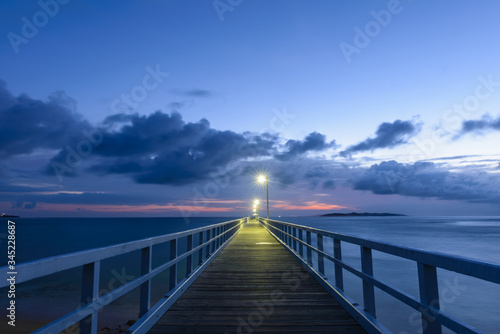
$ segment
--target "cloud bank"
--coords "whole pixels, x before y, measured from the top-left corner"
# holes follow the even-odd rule
[[[405,121],[397,120],[392,123],[386,122],[382,123],[378,128],[376,132],[376,136],[372,138],[369,138],[355,145],[349,147],[340,153],[341,156],[350,156],[355,153],[366,151],[372,151],[383,148],[390,148],[407,143],[409,139],[419,132],[419,126],[411,121]]]
[[[485,173],[454,173],[442,168],[431,162],[417,162],[413,164],[404,164],[393,161],[388,161],[378,164],[374,164],[360,175],[352,179],[353,190],[367,190],[377,194],[395,194],[425,198],[434,198],[446,200],[458,200],[476,203],[500,203],[500,182],[496,176]]]

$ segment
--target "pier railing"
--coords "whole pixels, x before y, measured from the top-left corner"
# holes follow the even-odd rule
[[[17,265],[16,284],[53,274],[69,269],[82,267],[81,307],[71,312],[34,332],[38,334],[58,333],[79,322],[81,334],[97,334],[98,311],[110,303],[135,289],[140,288],[140,319],[129,329],[128,333],[146,333],[202,272],[222,249],[234,236],[246,219],[244,218],[185,231],[111,246],[78,252],[46,258]],[[99,297],[100,266],[101,261],[132,252],[141,251],[140,276]],[[169,292],[151,308],[151,279],[169,269]],[[170,251],[169,260],[152,269],[153,245],[167,244]],[[0,288],[8,286],[8,266],[0,268]],[[178,281],[178,271],[177,264],[186,258],[186,267],[183,279]],[[180,252],[179,240],[186,240],[186,251]],[[197,253],[197,263],[192,262]]]
[[[298,260],[305,266],[308,270],[369,333],[391,333],[376,318],[375,295],[375,287],[386,293],[421,313],[422,328],[424,334],[441,334],[443,325],[456,333],[481,333],[480,331],[440,310],[440,304],[438,287],[437,268],[443,269],[474,277],[481,280],[500,284],[500,266],[493,264],[435,252],[424,251],[331,232],[300,225],[260,218],[261,224]],[[415,262],[418,270],[419,298],[413,296],[376,278],[373,272],[372,250],[410,260]],[[362,280],[363,300],[363,307],[351,299],[344,291],[343,270],[353,274]],[[342,260],[342,242],[360,246],[361,270],[355,268]],[[334,269],[334,283],[325,276],[325,261],[333,262]],[[324,247],[327,238],[332,240],[333,249],[329,250]],[[317,261],[313,264],[313,252]]]

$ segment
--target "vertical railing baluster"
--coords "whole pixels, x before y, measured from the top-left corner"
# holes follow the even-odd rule
[[[365,280],[363,280],[363,291],[364,309],[370,314],[374,317],[376,317],[375,303],[374,286],[372,283]],[[361,260],[362,272],[367,275],[373,276],[373,268],[372,251],[370,248],[361,246]]]
[[[203,247],[200,247],[198,255],[198,265],[201,265],[203,261]],[[203,244],[203,231],[201,233],[200,231],[198,235],[199,241],[199,246]]]
[[[217,248],[219,248],[221,246],[222,242],[222,238],[220,237],[222,229],[222,227],[220,226],[218,227],[217,228],[217,237],[218,235],[217,244]]]
[[[99,288],[100,266],[100,261],[95,261],[97,262],[90,263],[83,266],[82,275],[82,281],[81,300],[82,306],[97,300],[99,296]],[[94,309],[92,314],[88,316],[80,321],[80,334],[97,334],[98,318],[98,309]]]
[[[174,264],[170,267],[169,284],[169,290],[170,290],[174,289],[177,284],[177,264],[178,263]],[[170,241],[170,260],[174,260],[177,256],[177,239],[174,239]]]
[[[205,259],[209,259],[208,258],[210,255],[210,243],[208,242],[210,239],[210,230],[206,230],[205,233],[205,243],[207,243],[207,245],[205,247]]]
[[[140,285],[140,303],[139,316],[142,317],[149,309],[151,305],[151,281],[150,279]],[[142,248],[141,253],[141,276],[145,275],[151,272],[152,266],[152,247],[151,246]]]
[[[420,300],[424,305],[432,307],[436,309],[440,309],[437,275],[436,267],[418,262],[418,272],[420,296]],[[423,334],[442,334],[442,329],[441,324],[434,319],[421,313]]]
[[[324,258],[323,254],[319,253],[318,254],[318,268],[319,272],[323,275],[325,274],[324,269]],[[318,250],[323,251],[323,235],[319,234],[317,234],[317,246]]]
[[[186,277],[187,277],[191,274],[192,270],[193,256],[192,254],[190,255],[188,255],[186,259]],[[193,248],[193,235],[191,234],[187,236],[187,247],[186,251],[188,252],[192,250]]]
[[[297,251],[297,243],[296,239],[293,239],[292,244],[293,242],[293,250],[296,251]],[[295,238],[297,235],[297,228],[293,227],[292,230],[293,232],[292,234]]]
[[[289,243],[289,238],[288,234],[289,232],[290,226],[286,225],[285,230],[285,231],[287,234],[285,236],[285,244],[288,245]]]
[[[303,251],[303,247],[304,247],[302,242],[300,242],[299,243],[299,255],[303,258],[304,256]],[[299,230],[299,236],[298,238],[302,241],[303,241],[303,231],[300,227]]]
[[[216,228],[212,228],[211,231],[211,240],[212,238],[211,247],[211,252],[212,254],[215,250],[216,242],[214,238],[215,238],[216,232]]]
[[[205,258],[208,258],[210,255],[210,245],[209,241],[210,239],[211,229],[207,229],[205,232],[205,242],[207,243],[205,253]]]
[[[308,264],[312,265],[312,251],[310,247],[307,247],[307,260]],[[310,231],[306,231],[306,241],[308,245],[311,245],[312,242],[311,237],[311,233]]]
[[[344,290],[343,281],[343,270],[342,266],[336,263],[334,264],[335,276],[335,285],[342,291]],[[342,261],[341,241],[338,239],[333,239],[334,253],[334,258],[338,260],[338,261]]]

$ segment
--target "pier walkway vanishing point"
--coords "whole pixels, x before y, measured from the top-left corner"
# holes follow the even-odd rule
[[[22,263],[16,266],[16,285],[74,268],[81,268],[81,306],[32,333],[51,334],[77,328],[81,334],[98,334],[98,312],[126,294],[139,290],[139,320],[128,329],[127,333],[275,333],[279,332],[312,333],[391,333],[376,317],[375,289],[390,296],[420,314],[423,334],[441,334],[443,326],[457,333],[483,333],[472,326],[448,314],[440,306],[437,269],[468,276],[479,284],[486,282],[500,285],[500,265],[436,252],[425,251],[274,220],[242,218],[196,229]],[[417,266],[419,296],[414,296],[380,279],[374,273],[372,251],[411,261]],[[134,253],[140,257],[138,275],[130,281],[112,290],[102,290],[101,262],[123,255],[131,257]],[[362,281],[362,300],[352,300],[344,291],[344,275],[347,271]],[[353,266],[342,259],[343,244],[359,247],[360,266]],[[159,281],[162,292],[158,301],[152,306],[152,279]],[[9,267],[0,267],[0,288],[9,287]],[[326,265],[334,272],[325,273]]]
[[[153,334],[168,333],[246,333],[278,332],[289,333],[366,333],[361,327],[334,299],[267,231],[257,220],[250,220],[204,272],[149,332]]]

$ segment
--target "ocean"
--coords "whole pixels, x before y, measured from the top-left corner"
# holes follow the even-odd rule
[[[426,250],[441,252],[500,264],[500,217],[289,217],[277,219],[344,234]],[[16,223],[16,263],[77,251],[110,245],[204,226],[233,219],[233,218],[190,218],[188,222],[181,218],[21,218],[13,219]],[[26,333],[54,320],[79,306],[80,281],[81,269],[74,269],[18,285],[16,290],[17,318],[18,328],[7,327],[6,321],[0,322],[0,332],[17,333]],[[443,270],[438,270],[441,309],[487,333],[500,333],[500,286]],[[417,268],[415,263],[373,251],[375,276],[405,292],[418,296]],[[420,318],[418,313],[376,289],[377,318],[395,334],[421,333]],[[137,252],[125,257],[119,257],[111,261],[103,261],[101,268],[101,293],[105,293],[138,276],[139,253]],[[113,330],[129,321],[137,318],[138,293],[134,292],[110,304],[99,314],[99,328],[107,327]],[[361,280],[344,271],[345,292],[362,305]],[[360,269],[359,247],[343,243],[343,256],[346,261]],[[166,277],[160,277],[152,281],[153,302],[159,299],[164,293],[162,281]],[[6,249],[7,228],[6,219],[1,221],[4,231],[0,230],[0,246]],[[0,305],[4,311],[7,306],[7,289],[0,289]],[[327,262],[325,275],[333,277],[333,265]],[[7,263],[6,251],[0,261],[2,266]],[[153,265],[162,260],[159,255],[153,259]],[[324,247],[331,250],[331,243],[326,242]]]

